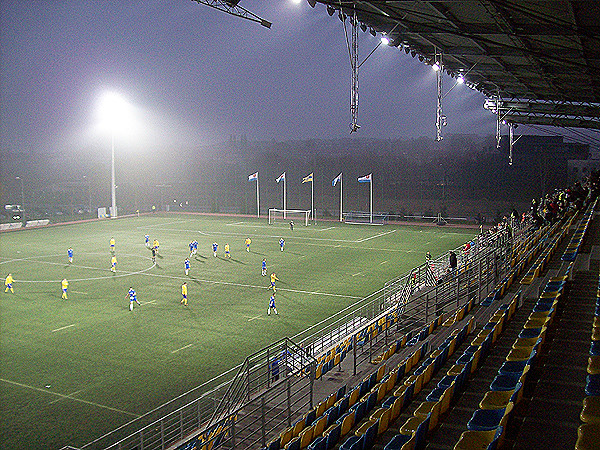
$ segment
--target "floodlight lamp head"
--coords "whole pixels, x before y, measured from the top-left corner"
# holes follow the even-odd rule
[[[123,122],[127,121],[131,113],[131,107],[120,95],[114,92],[106,92],[101,96],[100,112],[104,121],[112,127],[123,125]]]
[[[384,36],[381,37],[381,43],[384,45],[390,45],[390,41],[388,37],[384,35]]]
[[[432,65],[432,69],[436,72],[438,72],[440,69],[440,65],[436,62]]]
[[[457,78],[457,84],[461,84],[461,85],[465,83],[465,80],[462,74],[460,74]]]

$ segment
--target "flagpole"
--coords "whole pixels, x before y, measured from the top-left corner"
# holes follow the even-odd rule
[[[287,215],[286,206],[286,178],[284,175],[283,182],[283,209],[284,209],[283,213],[284,221],[286,218],[286,213]]]
[[[258,173],[257,171],[256,189],[257,208],[257,218],[260,218],[260,214],[259,199],[259,184]]]
[[[313,179],[311,182],[311,213],[313,217],[313,221],[316,225],[316,219],[314,215],[314,172],[313,174]]]
[[[373,183],[372,176],[371,174],[370,181],[370,223],[374,222],[373,221]]]
[[[343,177],[341,173],[340,180],[340,222],[344,221],[343,220],[343,202],[342,204],[343,198]]]

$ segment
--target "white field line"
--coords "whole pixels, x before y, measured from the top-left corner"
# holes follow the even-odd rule
[[[317,230],[315,230],[320,232],[330,230],[332,229],[334,229],[337,227],[328,227],[326,228]]]
[[[68,325],[52,330],[52,333],[59,331],[76,326],[76,324],[71,324],[69,325]]]
[[[240,222],[231,223],[225,224],[228,226],[233,226],[246,224],[247,222],[240,221]]]
[[[361,239],[356,241],[357,243],[361,243],[372,239],[380,237],[396,232],[396,229],[394,229],[387,232],[381,233],[378,234],[370,237]]]
[[[360,272],[353,274],[352,277],[358,276],[361,275],[362,277],[363,273],[364,272]]]
[[[71,290],[70,293],[82,294],[87,295],[88,293],[86,292]]]
[[[67,397],[71,397],[79,393],[84,391],[84,389],[83,389],[67,394]],[[58,402],[62,400],[60,397],[50,402],[49,403],[49,404],[53,404]]]
[[[171,351],[171,354],[173,354],[185,349],[189,348],[193,346],[193,344],[189,344],[187,345],[182,347],[178,349]]]
[[[297,289],[283,288],[278,287],[277,290],[289,292],[306,294],[327,296],[354,299],[361,299],[362,297],[348,295],[314,291],[309,291]],[[247,284],[219,281],[200,279],[195,278],[196,281],[212,284],[248,288],[267,290],[272,290],[271,286],[260,286]],[[174,276],[151,273],[144,273],[144,275],[163,278],[181,280],[189,280],[189,277],[181,276]]]
[[[51,391],[47,389],[43,389],[12,381],[1,378],[0,377],[0,381],[17,386],[57,396],[66,399],[68,399],[86,404],[100,408],[110,410],[116,412],[134,417],[141,417],[141,415],[104,405],[94,402],[76,398],[69,395],[66,395]]]
[[[388,263],[387,259],[386,261],[381,262],[380,265],[382,265]]]
[[[117,269],[117,273],[104,276],[69,279],[70,282],[89,281],[118,278],[145,273],[156,266],[154,262],[152,265],[139,271],[131,272],[121,270]],[[28,283],[59,283],[63,280],[27,280],[15,279],[15,282]],[[110,272],[110,268],[102,268],[82,266],[73,266],[78,268]],[[65,265],[62,263],[58,263],[46,261],[38,261],[38,263],[53,265]],[[124,256],[141,257],[138,255],[133,255],[127,254]],[[149,259],[145,257],[140,258]]]
[[[248,316],[243,316],[249,320],[247,321],[260,320],[265,320],[265,318],[261,316],[256,316],[252,317]]]

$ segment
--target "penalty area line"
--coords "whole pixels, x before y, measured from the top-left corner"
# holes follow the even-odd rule
[[[171,351],[171,354],[173,354],[185,349],[189,348],[193,346],[193,344],[189,344],[187,345],[182,347],[178,349]]]
[[[53,333],[59,331],[76,326],[76,324],[71,324],[69,325],[68,325],[52,330]]]
[[[393,229],[395,230],[387,231],[389,232],[380,233],[376,235],[369,237],[361,239],[354,241],[357,243],[361,243],[369,240],[387,235],[395,232],[397,230]]]
[[[116,408],[94,402],[76,398],[69,395],[66,395],[51,391],[47,389],[43,389],[12,381],[1,378],[0,377],[0,381],[17,386],[57,396],[63,398],[68,399],[86,404],[100,408],[105,409],[127,415],[138,418],[142,416],[141,415],[130,412]]]

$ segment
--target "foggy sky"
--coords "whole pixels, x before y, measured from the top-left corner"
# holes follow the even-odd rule
[[[200,145],[226,141],[230,135],[246,135],[249,140],[326,139],[350,136],[350,65],[342,21],[328,15],[323,4],[311,9],[305,0],[296,5],[289,0],[243,1],[239,4],[274,23],[271,30],[188,0],[110,1],[63,0],[51,1],[1,0],[0,41],[1,77],[0,149],[4,155],[11,152],[57,152],[62,148],[83,149],[106,142],[107,137],[97,130],[99,96],[107,90],[119,93],[136,108],[139,127],[130,139],[140,145]],[[382,46],[361,66],[359,125],[358,137],[393,138],[435,136],[435,76],[432,69],[396,48]],[[494,116],[482,108],[484,96],[459,85],[444,98],[444,112],[449,118],[445,133],[472,133],[484,135],[494,133]],[[376,46],[380,39],[362,31],[359,36],[361,60]],[[455,83],[448,77],[443,78],[445,93]]]

